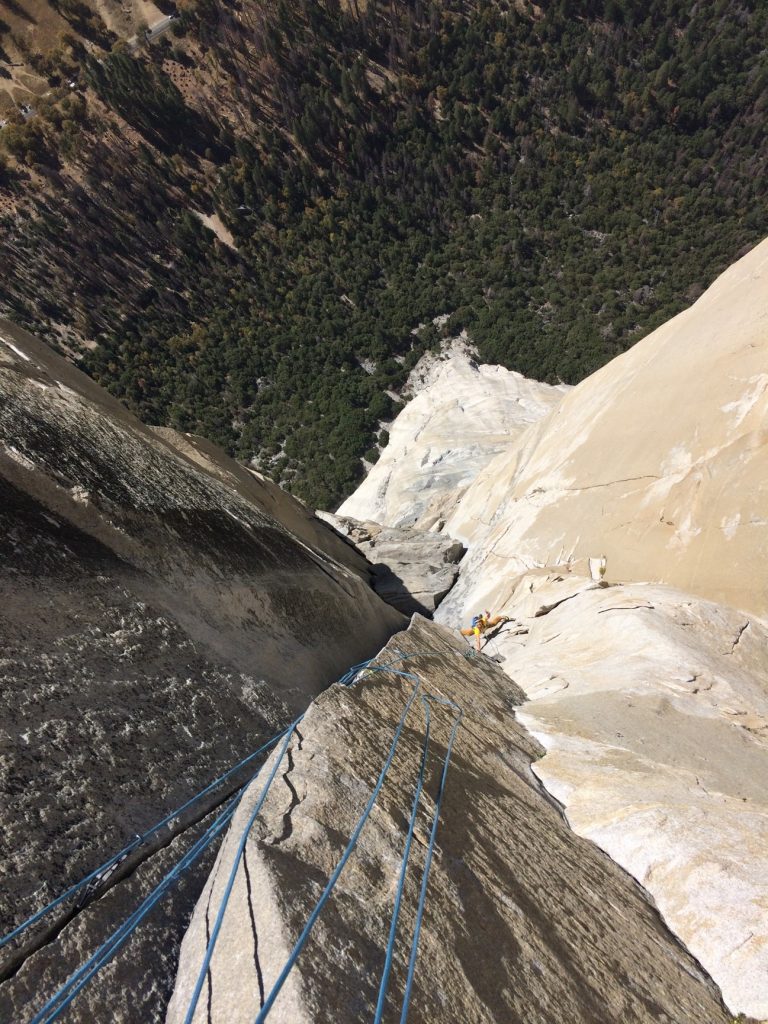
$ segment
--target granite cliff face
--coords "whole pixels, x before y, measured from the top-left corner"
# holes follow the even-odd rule
[[[244,470],[204,441],[147,429],[77,370],[28,335],[4,321],[0,325],[0,793],[3,827],[0,831],[0,931],[4,933],[269,737],[352,662],[375,652],[404,619],[372,592],[366,561],[289,496]],[[161,953],[169,962],[204,873],[176,891],[169,910],[151,918],[116,966],[119,985],[105,973],[74,1006],[72,1020],[151,1021],[161,1016],[172,970],[148,970]],[[117,920],[101,901],[76,916],[53,945],[30,957],[0,989],[0,1020],[24,1020]],[[125,863],[125,871],[146,863],[109,898],[117,909],[159,872],[168,855],[148,844]],[[195,833],[188,818],[174,824],[184,843]],[[199,819],[224,795],[220,791],[195,810]],[[4,950],[0,962],[18,968],[13,951]]]
[[[764,1019],[768,1015],[768,623],[662,585],[605,585],[583,575],[583,565],[532,571],[510,584],[503,608],[515,620],[499,630],[486,646],[529,699],[516,715],[547,751],[532,770],[564,807],[573,830],[600,846],[647,889],[669,925],[720,986],[728,1007]]]
[[[386,777],[355,849],[268,1018],[289,1023],[372,1019],[420,763],[426,768],[393,956],[386,1020],[400,1012],[419,890],[450,732],[461,712],[437,833],[409,1021],[725,1024],[738,1012],[768,1019],[768,625],[765,621],[765,458],[766,242],[724,275],[694,307],[575,389],[563,393],[514,378],[498,393],[487,385],[507,378],[461,354],[441,362],[391,429],[392,447],[343,510],[365,522],[373,549],[391,527],[417,526],[440,551],[456,537],[469,548],[432,624],[417,616],[349,686],[335,685],[313,701],[289,739],[248,787],[205,886],[195,875],[76,1006],[74,1020],[159,1020],[167,1003],[182,921],[193,911],[166,1020],[183,1021],[239,843],[244,852],[194,1019],[230,1024],[255,1020],[370,796],[409,698],[419,686]],[[380,647],[404,620],[371,591],[369,563],[295,503],[200,440],[146,428],[33,340],[0,323],[0,481],[5,519],[2,604],[10,654],[0,665],[6,681],[9,891],[20,898],[32,873],[44,880],[41,902],[109,850],[284,725],[334,674]],[[132,875],[81,913],[0,988],[0,1014],[20,1019],[171,864],[188,830],[138,865]],[[454,630],[483,606],[510,615],[475,656]],[[244,830],[274,769],[274,781],[246,839]],[[607,577],[591,571],[586,557],[607,555]]]
[[[391,425],[389,441],[380,458],[358,489],[340,507],[337,514],[361,520],[371,520],[390,527],[417,526],[421,529],[440,528],[478,472],[498,454],[507,450],[511,439],[552,411],[568,388],[544,385],[498,366],[477,365],[467,339],[459,338],[437,357],[427,356],[411,375],[408,386],[415,395]]]
[[[469,599],[470,580],[492,581],[534,566],[605,553],[612,579],[658,581],[765,617],[768,609],[768,239],[727,270],[695,304],[566,394],[552,413],[510,443],[505,451],[485,467],[446,521],[445,530],[472,548],[465,564],[463,597]]]
[[[442,504],[438,528],[468,545],[457,582],[436,612],[437,620],[456,628],[485,606],[516,618],[485,646],[530,698],[518,714],[548,751],[533,769],[565,806],[572,827],[599,844],[647,888],[671,926],[721,986],[730,1009],[768,1019],[768,867],[765,828],[768,785],[768,588],[768,431],[768,240],[727,270],[693,306],[562,397],[551,412],[498,447],[451,509]],[[431,429],[427,418],[409,423],[407,406],[390,432],[398,441],[390,459],[385,494],[404,494],[403,503],[390,507],[368,483],[344,506],[389,525],[399,520],[412,493],[417,521],[429,529],[434,523],[420,517],[434,478],[425,461],[421,490],[406,451]],[[436,383],[429,402],[434,409],[462,405],[462,391]],[[607,589],[591,578],[587,557],[607,556]],[[450,426],[437,414],[445,453],[451,450]],[[436,480],[452,471],[448,454]]]
[[[292,707],[298,707],[353,659],[372,650],[400,620],[370,592],[366,561],[283,492],[228,460],[201,440],[148,429],[89,380],[34,339],[0,321],[3,400],[0,412],[3,476],[13,486],[109,548],[134,569],[151,576],[156,597],[200,641],[245,672],[255,669]],[[340,652],[336,643],[321,641],[344,635],[349,648]],[[284,509],[289,527],[279,521]]]
[[[595,846],[576,837],[530,771],[542,749],[514,719],[523,693],[490,661],[482,656],[465,659],[466,648],[454,633],[414,615],[410,628],[392,639],[374,664],[391,665],[390,671],[365,673],[353,687],[334,686],[313,703],[286,751],[244,849],[211,964],[192,1020],[217,1024],[246,1024],[255,1020],[345,846],[379,774],[415,681],[396,672],[412,672],[424,696],[453,701],[453,707],[430,700],[431,733],[426,780],[404,892],[384,1020],[399,1019],[418,892],[447,743],[459,707],[463,714],[448,771],[408,1020],[416,1023],[446,1021],[596,1024],[608,1021],[731,1024],[716,990],[684,948],[674,940],[641,890]],[[267,1019],[285,1024],[373,1020],[409,813],[423,749],[425,709],[415,701],[391,766],[357,846]],[[277,754],[244,798],[185,938],[167,1024],[179,1024],[186,1018],[205,947],[232,869],[236,848]]]

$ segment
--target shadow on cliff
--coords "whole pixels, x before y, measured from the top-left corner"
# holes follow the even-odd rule
[[[372,563],[372,586],[378,596],[399,611],[408,616],[418,613],[429,619],[433,618],[434,612],[441,602],[451,590],[458,576],[452,580],[451,585],[441,591],[429,594],[428,599],[432,607],[424,603],[409,589],[406,581],[394,572],[385,562]]]

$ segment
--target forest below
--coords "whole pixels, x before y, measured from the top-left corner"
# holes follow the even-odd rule
[[[26,54],[51,87],[29,116],[12,116],[0,133],[0,311],[78,357],[82,367],[147,421],[204,434],[317,507],[332,508],[353,489],[397,407],[396,395],[421,352],[466,328],[484,361],[497,362],[542,381],[576,383],[693,301],[719,272],[766,234],[765,120],[768,113],[768,6],[747,0],[682,5],[671,0],[529,3],[330,0],[186,0],[163,38],[130,46],[110,34],[83,2],[59,6],[71,29],[50,52]],[[196,214],[217,214],[234,242],[217,239]]]

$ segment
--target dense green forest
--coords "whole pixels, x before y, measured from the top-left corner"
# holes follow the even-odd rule
[[[765,119],[768,112],[768,7],[753,1],[686,5],[664,0],[532,4],[495,2],[282,2],[255,5],[251,0],[198,0],[183,8],[170,39],[132,51],[119,44],[110,54],[71,40],[65,58],[80,70],[83,110],[66,96],[5,137],[16,164],[1,171],[10,194],[19,194],[29,170],[48,182],[48,197],[1,221],[0,257],[17,263],[0,287],[5,312],[56,341],[65,324],[98,347],[85,349],[82,366],[146,419],[204,434],[266,471],[310,503],[330,508],[353,488],[395,406],[392,397],[423,350],[466,327],[485,361],[499,362],[537,379],[575,383],[694,300],[718,272],[766,233]],[[219,214],[234,236],[235,249],[214,240],[189,207]],[[186,99],[166,74],[170,62],[200,73],[199,93]],[[82,169],[75,188],[65,162]],[[208,91],[203,66],[217,70]],[[443,313],[451,316],[438,331],[431,322]],[[125,128],[103,129],[113,114]]]

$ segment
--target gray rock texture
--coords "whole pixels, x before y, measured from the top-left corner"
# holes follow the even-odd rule
[[[454,701],[464,711],[447,779],[422,931],[409,1021],[526,1024],[651,1024],[731,1024],[715,987],[668,930],[638,885],[593,845],[575,836],[530,769],[543,750],[513,717],[523,693],[485,656],[466,657],[466,647],[449,631],[415,615],[409,630],[393,638],[376,661],[382,664],[409,652],[412,657],[391,667],[417,673],[424,694]],[[194,1021],[230,1024],[253,1022],[340,856],[376,781],[415,681],[390,672],[365,674],[351,689],[335,685],[314,702],[301,723],[251,831]],[[373,1019],[396,883],[424,738],[424,709],[416,699],[385,782],[355,850],[268,1018],[269,1022],[341,1024]],[[432,733],[384,1020],[399,1019],[411,932],[435,798],[454,711],[432,701]],[[208,929],[216,916],[243,827],[263,787],[264,776],[247,793],[185,937],[167,1024],[183,1022],[200,965]]]
[[[332,557],[365,580],[370,578],[370,567],[356,550],[323,522],[324,515],[315,513],[299,501],[293,498],[268,478],[226,456],[220,448],[203,437],[155,426],[149,429],[191,461],[238,492],[245,499],[272,516],[302,542]]]
[[[291,498],[244,470],[200,439],[164,436],[145,427],[85,376],[28,335],[0,321],[0,907],[0,935],[43,905],[273,734],[301,706],[349,665],[376,650],[404,620],[371,591],[365,560]],[[69,1010],[67,1020],[153,1021],[162,1018],[171,973],[160,967],[170,960],[205,873],[201,871],[176,895],[173,912],[152,915],[115,966],[123,993],[100,981]],[[100,901],[80,914],[52,947],[28,959],[22,970],[0,987],[0,1020],[25,1020],[40,1003],[84,951],[103,939],[109,918]],[[122,866],[127,873],[155,850],[150,843]],[[0,951],[0,978],[15,966],[14,951]]]
[[[377,594],[397,609],[409,615],[416,612],[430,616],[451,589],[459,575],[459,563],[465,552],[463,544],[444,533],[430,533],[407,527],[384,527],[372,521],[360,522],[354,519],[320,512],[318,516],[350,540],[372,565],[372,584]]]
[[[7,481],[40,502],[46,509],[104,544],[127,563],[151,577],[155,596],[195,639],[244,672],[259,671],[289,705],[299,709],[329,679],[388,635],[402,621],[379,601],[362,578],[367,571],[362,557],[355,572],[284,527],[272,514],[287,504],[294,515],[298,502],[274,488],[280,504],[259,501],[230,470],[226,462],[213,473],[144,426],[92,382],[37,341],[0,321],[0,448],[0,472]],[[341,551],[338,538],[331,535],[330,550]],[[329,641],[338,636],[346,638],[341,645]],[[354,554],[345,549],[345,561]]]

